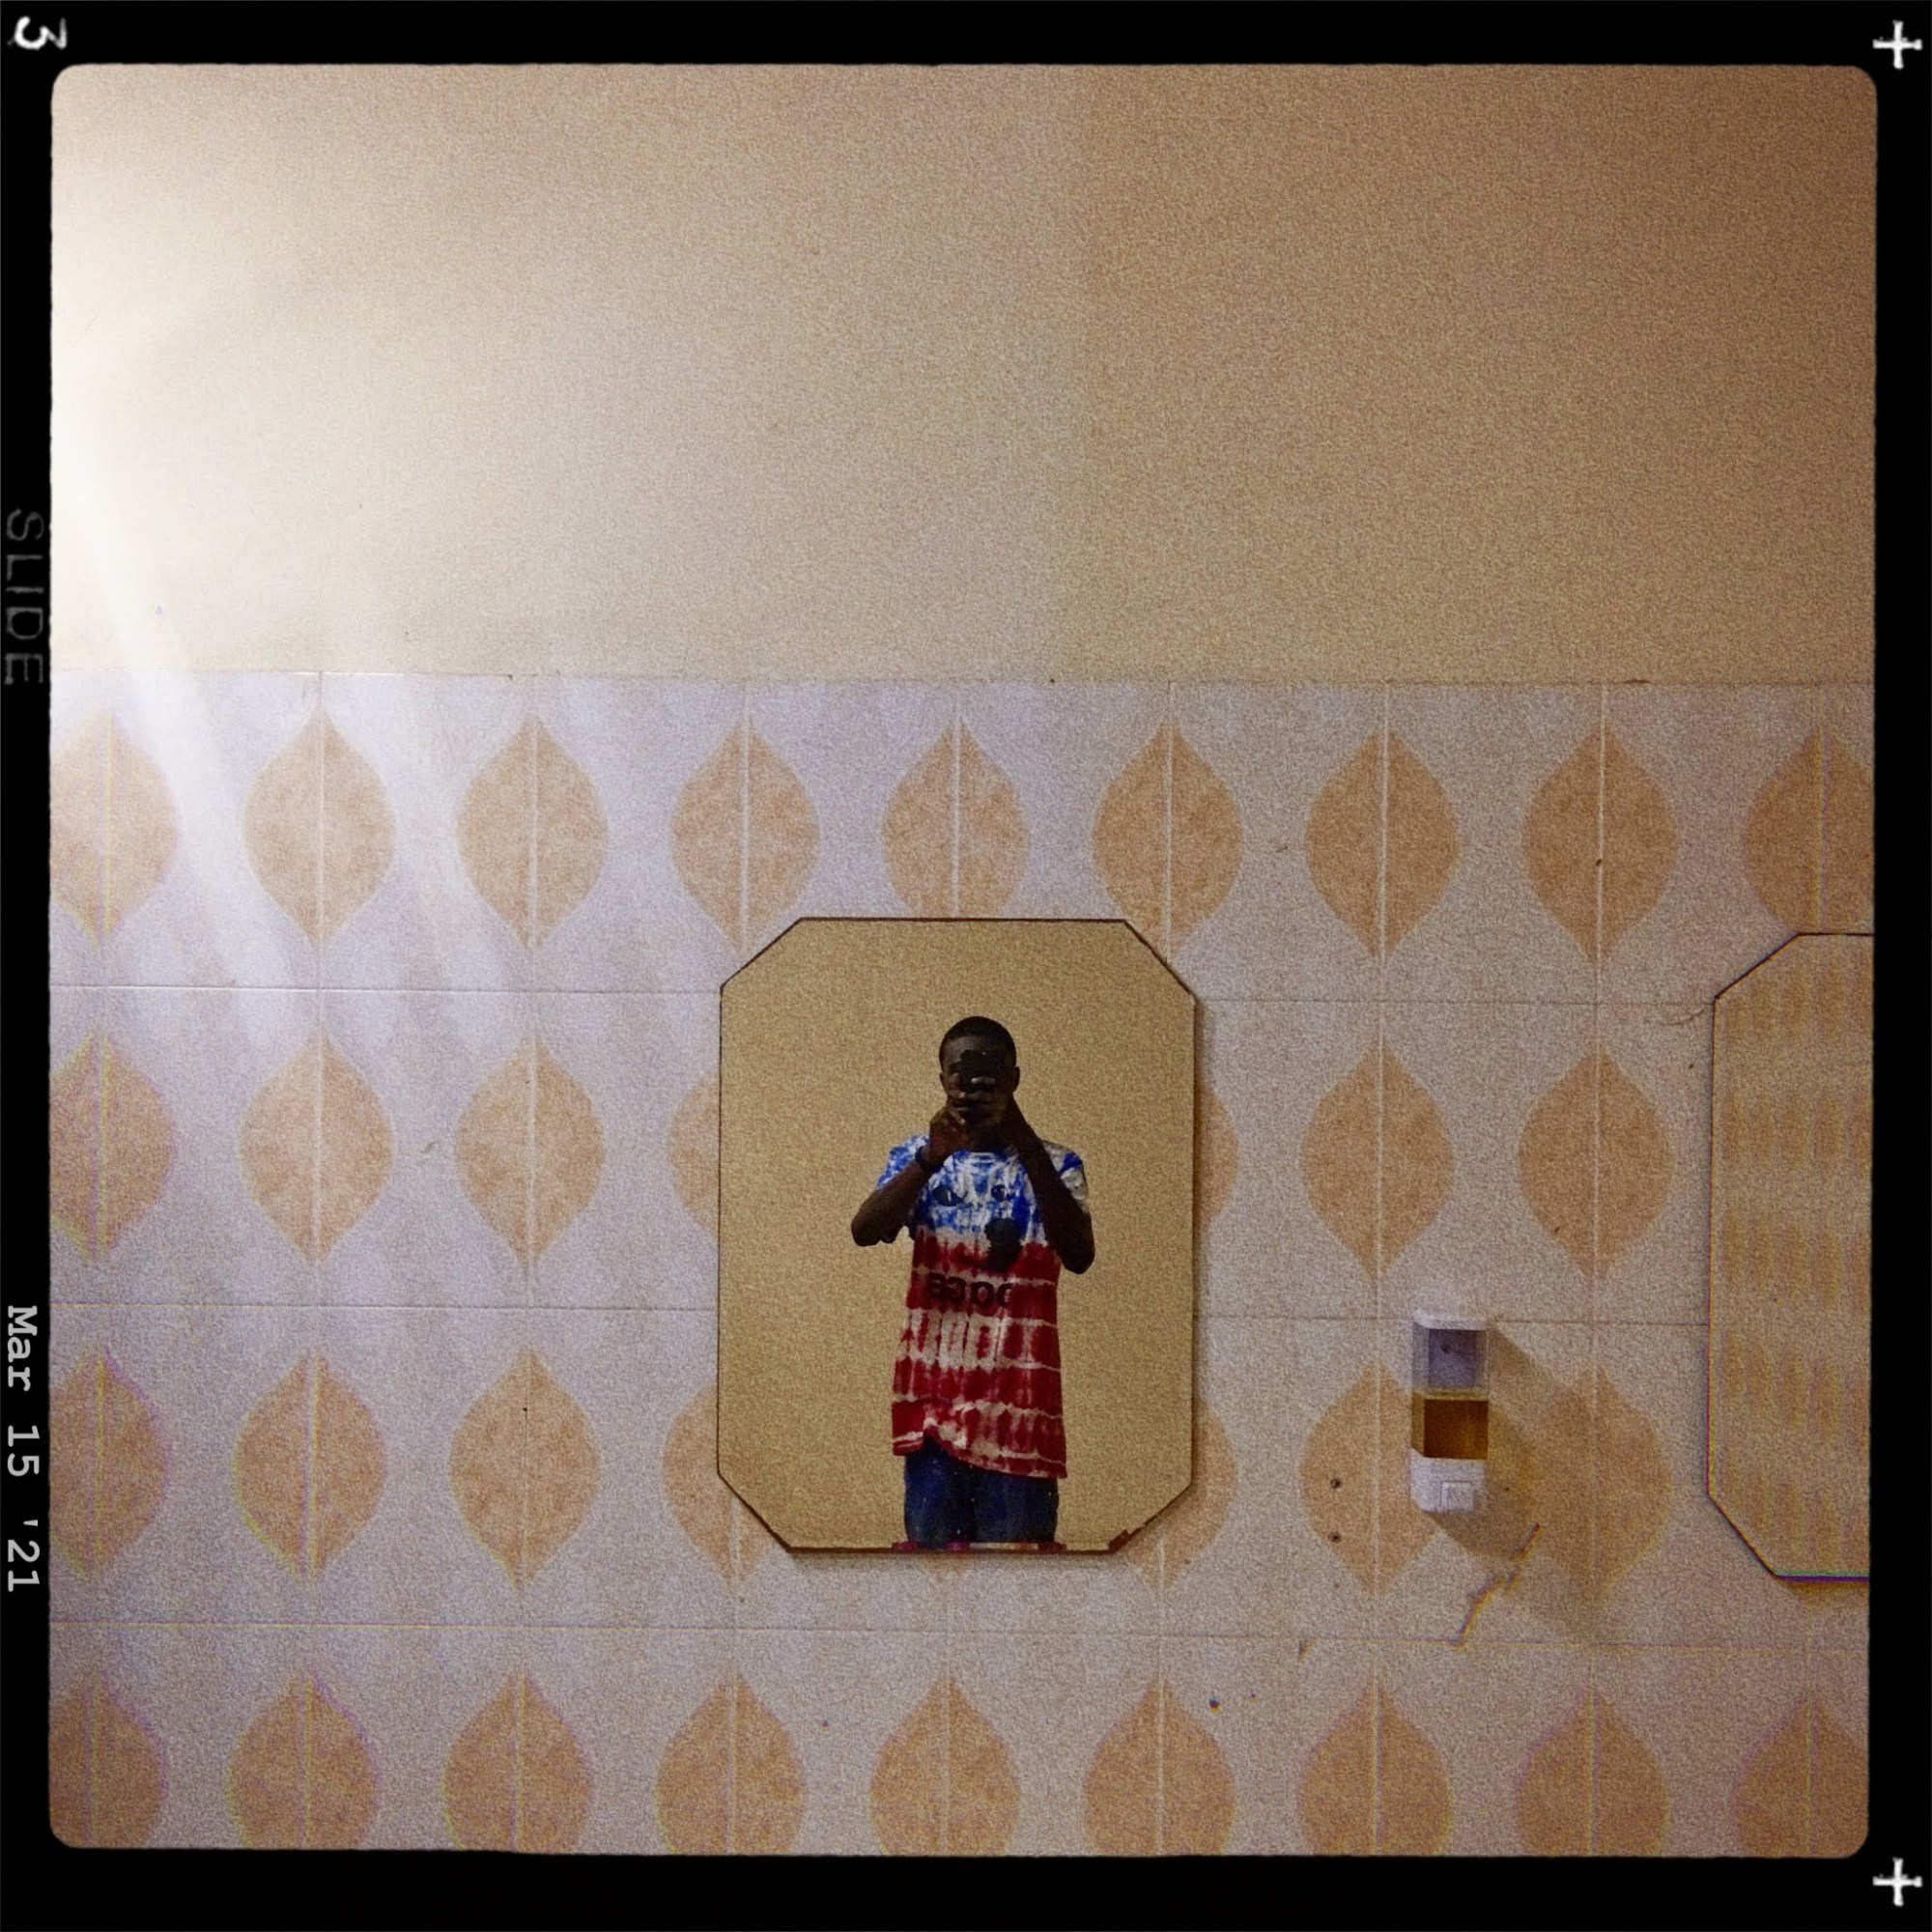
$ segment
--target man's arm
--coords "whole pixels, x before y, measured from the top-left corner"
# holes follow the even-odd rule
[[[1066,1188],[1046,1149],[1014,1101],[1009,1101],[1005,1123],[1010,1143],[1026,1170],[1048,1239],[1064,1265],[1074,1274],[1084,1273],[1092,1265],[1095,1251],[1091,1217]]]
[[[851,1231],[855,1242],[862,1246],[894,1241],[911,1214],[926,1183],[952,1154],[967,1144],[964,1126],[943,1108],[929,1125],[926,1146],[898,1173],[873,1191],[852,1218]]]
[[[855,1214],[850,1226],[855,1243],[866,1246],[895,1239],[936,1167],[924,1165],[926,1157],[923,1150],[896,1175],[872,1192]]]

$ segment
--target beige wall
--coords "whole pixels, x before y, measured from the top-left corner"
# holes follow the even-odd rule
[[[1869,675],[1873,95],[1856,70],[831,70],[78,68],[61,78],[55,106],[55,647],[63,664],[817,677],[1818,681]]]

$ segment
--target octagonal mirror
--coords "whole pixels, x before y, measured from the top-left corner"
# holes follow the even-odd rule
[[[813,920],[801,920],[724,985],[720,1010],[719,1472],[786,1545],[803,1550],[948,1548],[1102,1550],[1120,1545],[1189,1484],[1193,1402],[1195,999],[1126,923],[1111,921]]]

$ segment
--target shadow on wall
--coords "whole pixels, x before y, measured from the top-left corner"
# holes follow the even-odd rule
[[[1611,1586],[1655,1543],[1670,1511],[1669,1477],[1650,1425],[1594,1368],[1579,1387],[1563,1384],[1499,1331],[1491,1331],[1491,1430],[1487,1506],[1480,1513],[1436,1515],[1435,1527],[1492,1566],[1493,1590],[1506,1592],[1574,1642],[1595,1642],[1605,1636],[1602,1604]]]

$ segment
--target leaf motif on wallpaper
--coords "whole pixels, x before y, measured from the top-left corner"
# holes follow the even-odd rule
[[[150,757],[123,732],[110,714],[100,714],[75,734],[50,760],[50,883],[53,895],[71,912],[97,945],[101,945],[162,879],[178,843],[177,817],[164,779]]]
[[[1674,865],[1679,836],[1665,797],[1614,733],[1605,727],[1587,736],[1539,789],[1525,820],[1522,838],[1523,862],[1538,897],[1594,963],[1608,955],[1624,935],[1656,905]]]
[[[315,945],[325,945],[370,896],[387,870],[394,855],[395,826],[387,797],[374,768],[325,715],[318,715],[260,774],[243,810],[243,833],[250,859],[263,885]]]
[[[1013,786],[965,727],[957,723],[939,737],[895,788],[881,824],[881,840],[889,876],[899,898],[916,917],[996,917],[1003,911],[1024,874],[1030,843],[1025,818]]]
[[[1241,815],[1225,784],[1179,732],[1164,724],[1107,787],[1096,815],[1093,838],[1094,864],[1113,901],[1146,938],[1171,952],[1218,908],[1236,879],[1242,849]]]
[[[1370,736],[1328,781],[1312,804],[1305,826],[1303,845],[1310,875],[1334,914],[1373,956],[1379,949],[1382,810],[1381,736]]]
[[[141,1391],[124,1376],[105,1350],[95,1348],[53,1392],[49,1405],[49,1532],[55,1544],[84,1576],[95,1577],[142,1533],[157,1512],[168,1483],[169,1458],[154,1410]]]
[[[1305,1445],[1299,1475],[1304,1514],[1311,1529],[1366,1589],[1380,1590],[1392,1581],[1436,1532],[1434,1520],[1414,1506],[1408,1492],[1409,1398],[1379,1363],[1364,1369],[1318,1421]]]
[[[1529,1853],[1549,1856],[1655,1856],[1661,1850],[1670,1816],[1668,1787],[1650,1749],[1629,1727],[1608,1699],[1597,1693],[1583,1697],[1574,1714],[1538,1747],[1518,1776],[1516,1814],[1520,1840]]]
[[[1226,1108],[1212,1089],[1204,1082],[1196,1089],[1195,1146],[1197,1184],[1197,1225],[1205,1229],[1220,1214],[1231,1197],[1239,1169],[1239,1140]]]
[[[1672,1152],[1654,1106],[1602,1047],[1585,1056],[1535,1105],[1525,1125],[1519,1148],[1519,1182],[1539,1222],[1586,1273],[1605,1271],[1653,1223],[1668,1196],[1673,1167]]]
[[[1084,1782],[1086,1834],[1097,1853],[1111,1856],[1197,1855],[1221,1853],[1234,1823],[1236,1798],[1235,1780],[1219,1746],[1199,1721],[1182,1707],[1163,1678],[1102,1739]]]
[[[1747,1761],[1733,1796],[1733,1815],[1742,1850],[1752,1857],[1845,1857],[1860,1848],[1867,1830],[1867,1766],[1864,1752],[1815,1697],[1806,1697],[1776,1731],[1759,1743]]]
[[[718,1230],[719,1154],[719,1092],[716,1077],[707,1075],[689,1091],[676,1108],[667,1137],[667,1155],[677,1198],[696,1223],[715,1236]]]
[[[1869,772],[1829,728],[1814,731],[1759,791],[1749,810],[1744,834],[1745,869],[1756,893],[1772,915],[1794,931],[1842,931],[1861,925],[1870,918],[1873,880],[1873,782]]]
[[[168,1111],[158,1092],[107,1035],[96,1032],[51,1075],[49,1086],[49,1208],[51,1220],[84,1256],[99,1261],[156,1201],[174,1162],[174,1131]]]
[[[452,1442],[449,1476],[452,1492],[466,1522],[521,1590],[579,1528],[599,1490],[601,1462],[595,1438],[580,1406],[534,1352],[526,1348],[511,1366],[468,1410]]]
[[[357,1723],[308,1675],[296,1678],[280,1698],[258,1717],[243,1735],[229,1765],[229,1804],[245,1844],[259,1848],[349,1849],[361,1843],[377,1809],[379,1782],[374,1762]]]
[[[1576,1388],[1562,1390],[1548,1405],[1520,1443],[1527,1510],[1542,1525],[1539,1545],[1586,1597],[1600,1598],[1652,1547],[1669,1515],[1671,1481],[1651,1419],[1627,1400],[1610,1378],[1599,1369]]]
[[[817,818],[808,792],[795,775],[755,730],[742,724],[714,752],[682,789],[671,822],[672,858],[683,885],[732,944],[742,952],[796,903],[815,867],[818,849]]]
[[[1375,957],[1393,951],[1440,897],[1458,863],[1460,848],[1454,813],[1440,782],[1399,735],[1378,733],[1369,737],[1321,792],[1310,809],[1303,847],[1312,878],[1334,913]]]
[[[530,1039],[480,1084],[459,1121],[454,1161],[468,1196],[488,1224],[526,1264],[534,1262],[589,1203],[601,1180],[604,1162],[603,1137],[597,1114],[586,1093],[537,1040]]]
[[[1161,1589],[1172,1583],[1190,1561],[1209,1547],[1224,1525],[1236,1487],[1236,1463],[1226,1432],[1212,1410],[1196,1397],[1193,1476],[1188,1490],[1129,1540],[1122,1550],[1151,1587]]]
[[[873,1831],[882,1848],[891,1855],[946,1856],[997,1856],[1007,1851],[1018,1820],[1020,1790],[1010,1752],[1003,1739],[951,1677],[937,1684],[889,1738],[876,1762],[869,1790]]]
[[[483,768],[468,789],[458,821],[459,847],[466,869],[479,894],[528,948],[542,940],[586,896],[602,869],[607,850],[607,821],[596,792],[587,777],[540,722],[531,717]]]
[[[1440,1850],[1450,1829],[1451,1809],[1449,1784],[1436,1748],[1373,1679],[1353,1705],[1314,1748],[1301,1775],[1297,1791],[1299,1818],[1315,1851],[1324,1855],[1431,1855]]]
[[[584,1753],[566,1721],[537,1689],[526,1670],[506,1679],[495,1697],[466,1724],[449,1752],[441,1779],[445,1813],[451,1836],[462,1849],[551,1853],[574,1851],[588,1821],[594,1787]]]
[[[234,1478],[238,1501],[252,1531],[299,1575],[318,1576],[374,1515],[385,1478],[385,1460],[381,1434],[368,1408],[318,1353],[304,1357],[250,1410],[235,1446]]]
[[[150,1731],[137,1715],[119,1700],[101,1676],[85,1679],[55,1705],[49,1719],[49,1821],[56,1835],[67,1845],[82,1847],[141,1845],[150,1837],[166,1793],[164,1756]]]
[[[736,1677],[714,1691],[670,1741],[660,1766],[656,1788],[659,1822],[672,1850],[686,1854],[786,1854],[795,1843],[804,1816],[805,1782],[795,1750],[784,1728],[743,1681]]]
[[[318,1032],[252,1098],[243,1116],[238,1149],[242,1173],[259,1207],[308,1261],[320,1260],[363,1216],[383,1192],[391,1166],[393,1139],[388,1120],[375,1092],[324,1033]]]
[[[661,1463],[666,1499],[686,1536],[716,1566],[727,1584],[743,1583],[776,1541],[758,1518],[741,1500],[718,1473],[716,1423],[717,1388],[713,1381],[684,1406],[668,1432]]]
[[[1301,1166],[1310,1200],[1323,1222],[1372,1276],[1386,1270],[1408,1244],[1433,1222],[1451,1193],[1455,1168],[1454,1151],[1434,1100],[1383,1044],[1374,1049],[1319,1102],[1303,1140]]]

